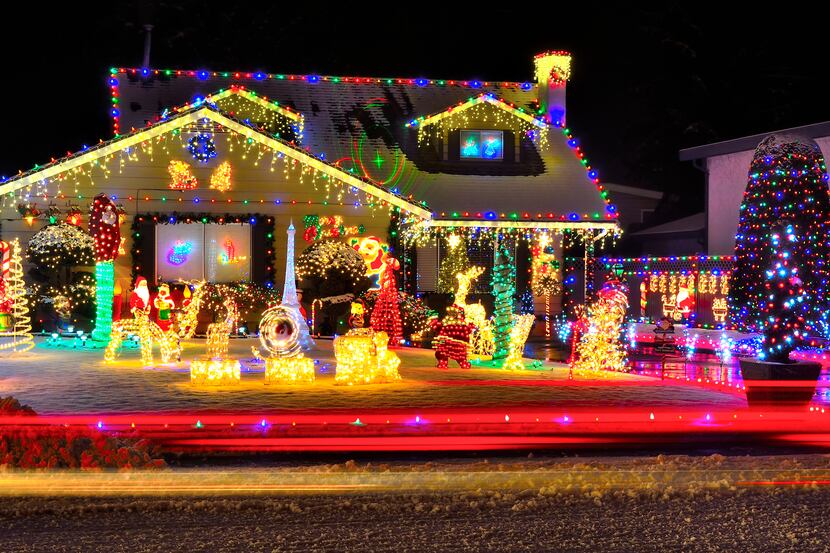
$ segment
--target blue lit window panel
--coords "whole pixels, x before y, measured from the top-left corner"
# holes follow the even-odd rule
[[[503,159],[503,133],[500,131],[481,131],[481,157],[484,159]]]
[[[461,152],[460,154],[461,158],[481,158],[481,135],[480,131],[474,131],[462,130],[460,138],[461,142]]]
[[[503,159],[504,152],[503,139],[503,131],[460,130],[460,157],[463,159],[476,159],[499,160]]]

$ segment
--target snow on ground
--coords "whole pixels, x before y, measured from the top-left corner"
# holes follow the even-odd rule
[[[436,370],[432,351],[412,348],[400,349],[402,382],[376,385],[351,387],[334,385],[335,362],[330,341],[319,340],[317,348],[306,355],[320,360],[317,370],[317,381],[312,385],[292,386],[264,385],[262,364],[252,362],[251,347],[259,345],[255,339],[231,340],[232,355],[244,363],[242,382],[237,387],[197,388],[190,384],[187,360],[204,353],[205,340],[194,340],[184,343],[183,363],[147,368],[141,367],[138,350],[125,350],[116,364],[103,363],[103,350],[48,349],[41,345],[27,354],[0,359],[0,395],[12,395],[41,413],[110,413],[140,411],[170,411],[216,409],[246,411],[311,409],[469,407],[536,405],[563,407],[697,406],[742,407],[746,404],[741,396],[633,375],[605,373],[601,376],[574,375],[571,381],[566,365],[545,361],[543,369],[511,372],[487,368]],[[603,380],[602,386],[571,385],[598,378]],[[648,386],[630,385],[637,383],[653,384]]]

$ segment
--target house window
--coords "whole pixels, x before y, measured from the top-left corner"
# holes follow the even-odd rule
[[[504,150],[503,131],[469,130],[462,130],[460,133],[460,159],[467,159],[503,160]]]

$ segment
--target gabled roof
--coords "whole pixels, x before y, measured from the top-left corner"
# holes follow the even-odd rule
[[[240,134],[316,170],[320,171],[350,187],[357,189],[403,210],[423,218],[430,218],[430,213],[423,204],[418,204],[411,200],[403,198],[366,180],[362,179],[310,154],[291,143],[272,137],[221,112],[213,105],[204,103],[181,110],[177,110],[175,114],[147,127],[96,145],[20,174],[4,181],[0,185],[0,196],[27,187],[106,156],[126,149],[155,137],[206,119]]]
[[[496,98],[492,93],[484,93],[459,103],[437,113],[427,116],[422,116],[406,123],[405,127],[421,127],[433,124],[471,108],[482,103],[487,103],[495,106],[509,113],[514,116],[540,128],[544,129],[548,126],[542,119],[529,115],[523,108],[517,108],[504,100]]]
[[[641,236],[663,234],[669,234],[702,231],[705,227],[705,213],[702,212],[685,217],[667,222],[631,233],[631,236]]]
[[[807,125],[757,134],[680,150],[679,158],[682,162],[745,151],[754,150],[764,138],[772,134],[794,134],[813,139],[830,136],[830,121]]]
[[[420,149],[416,130],[405,125],[429,114],[437,115],[456,105],[490,103],[483,95],[501,98],[504,102],[500,107],[536,120],[531,114],[537,113],[539,85],[532,83],[385,78],[339,77],[255,73],[166,70],[114,69],[109,81],[119,109],[112,111],[118,125],[129,127],[155,120],[164,106],[180,104],[236,84],[304,115],[303,147],[345,171],[400,196],[413,198],[432,207],[433,218],[508,222],[517,220],[564,223],[570,226],[614,226],[616,219],[615,207],[607,205],[607,192],[599,183],[596,170],[586,161],[577,140],[560,122],[551,121],[547,129],[532,126],[548,139],[545,145],[521,142],[522,153],[529,161],[518,168],[496,163],[471,172],[468,165],[438,163]]]

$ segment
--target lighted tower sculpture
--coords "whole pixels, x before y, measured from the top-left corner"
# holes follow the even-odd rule
[[[292,220],[289,225],[287,232],[288,239],[287,244],[285,280],[281,305],[296,311],[299,319],[304,322],[300,326],[300,333],[299,342],[302,349],[307,350],[314,346],[314,342],[309,333],[307,324],[301,315],[300,304],[297,294],[296,283],[294,260],[295,228]]]

